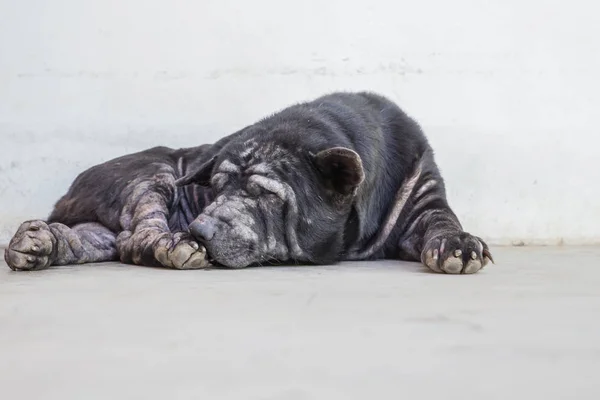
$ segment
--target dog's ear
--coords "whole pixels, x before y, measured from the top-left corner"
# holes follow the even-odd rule
[[[313,156],[313,160],[324,180],[325,184],[339,194],[346,196],[355,194],[358,187],[364,179],[364,172],[360,156],[354,151],[350,149],[342,147],[335,147],[321,151]]]
[[[212,171],[214,167],[217,156],[213,156],[210,160],[200,165],[198,168],[192,169],[184,176],[175,182],[176,186],[184,186],[192,183],[197,184],[203,186],[210,186],[210,180]]]

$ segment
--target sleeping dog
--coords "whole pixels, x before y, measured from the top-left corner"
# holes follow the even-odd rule
[[[433,151],[419,125],[391,101],[377,94],[361,92],[331,94],[286,108],[212,144],[182,149],[159,147],[121,157],[90,168],[79,175],[66,193],[56,204],[48,220],[28,220],[20,226],[5,252],[5,260],[12,270],[40,270],[50,266],[118,260],[124,263],[180,269],[194,269],[215,266],[238,268],[268,264],[329,264],[347,260],[399,259],[421,262],[432,271],[453,274],[474,274],[493,259],[483,239],[466,232],[447,202],[444,183],[434,159]]]

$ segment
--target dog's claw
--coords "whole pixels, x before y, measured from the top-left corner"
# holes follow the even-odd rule
[[[455,233],[446,233],[430,240],[424,247],[421,254],[421,260],[425,266],[435,272],[440,272],[450,274],[470,274],[475,273],[483,268],[490,260],[491,255],[488,247],[481,239],[466,232],[459,232]]]

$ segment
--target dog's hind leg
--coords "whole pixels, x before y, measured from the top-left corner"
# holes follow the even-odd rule
[[[87,263],[117,260],[116,235],[104,226],[98,223],[82,223],[69,227],[61,223],[54,222],[49,224],[41,220],[33,220],[24,222],[13,237],[5,251],[4,257],[9,267],[14,270],[38,270],[46,268],[52,265],[62,265]]]

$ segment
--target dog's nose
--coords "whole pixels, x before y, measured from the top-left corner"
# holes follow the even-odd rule
[[[210,217],[206,216],[199,217],[189,225],[189,231],[196,239],[210,241],[213,237],[216,231],[216,220]]]

